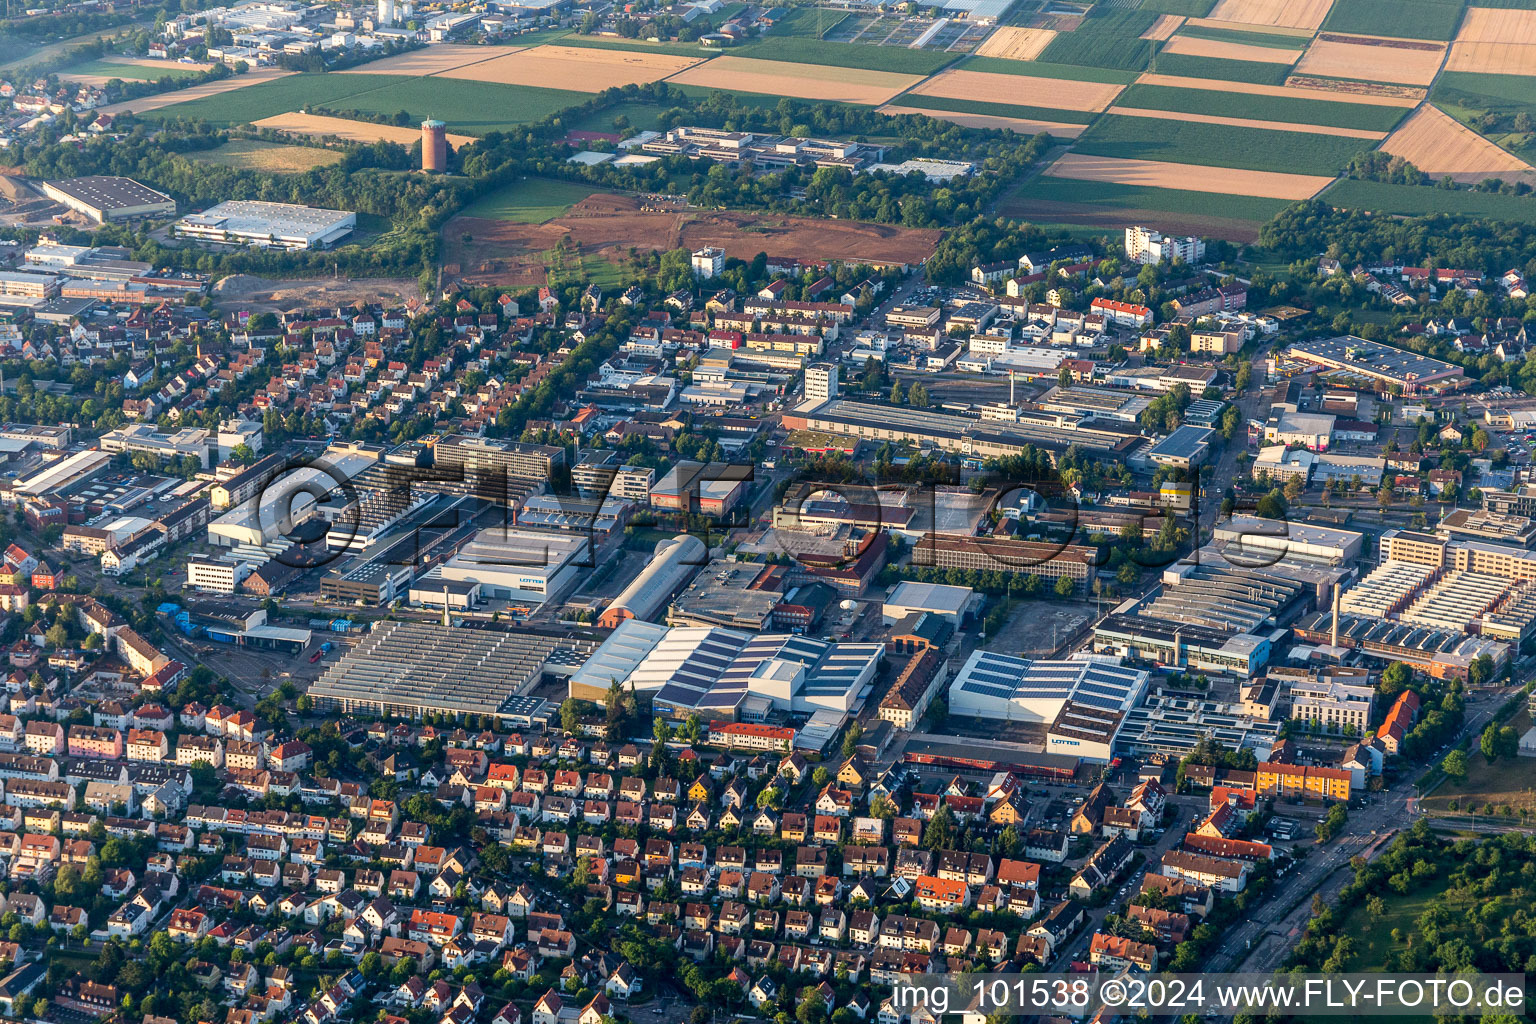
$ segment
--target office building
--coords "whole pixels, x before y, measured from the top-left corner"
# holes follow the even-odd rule
[[[804,391],[806,401],[821,404],[839,396],[839,371],[836,364],[828,363],[817,363],[806,366]]]

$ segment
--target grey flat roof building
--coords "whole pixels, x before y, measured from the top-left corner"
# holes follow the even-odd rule
[[[87,176],[43,183],[43,192],[51,198],[99,222],[157,215],[175,215],[175,202],[171,197],[130,178],[115,176]]]

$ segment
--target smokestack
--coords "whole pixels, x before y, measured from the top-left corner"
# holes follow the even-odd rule
[[[1011,367],[1009,371],[1010,387],[1010,406],[1016,405],[1015,398],[1015,372]]]
[[[1334,648],[1338,648],[1339,632],[1339,624],[1341,589],[1340,585],[1336,582],[1333,588],[1332,617],[1331,644]]]

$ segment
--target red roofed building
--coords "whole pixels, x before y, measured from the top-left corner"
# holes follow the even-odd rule
[[[1136,328],[1149,326],[1153,321],[1153,314],[1150,308],[1142,305],[1099,297],[1094,299],[1090,306],[1092,311],[1102,314],[1109,320],[1120,325]]]

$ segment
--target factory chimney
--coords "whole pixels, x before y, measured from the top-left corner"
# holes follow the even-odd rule
[[[1339,638],[1339,624],[1341,589],[1340,585],[1336,582],[1333,588],[1331,646],[1337,649]]]

